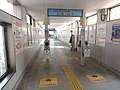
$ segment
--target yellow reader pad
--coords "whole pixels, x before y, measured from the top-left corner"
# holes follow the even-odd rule
[[[54,86],[58,86],[58,83],[57,78],[43,78],[45,79],[40,79],[40,83],[39,87],[41,88],[45,88]]]
[[[92,75],[87,75],[87,76],[91,82],[104,82],[109,81],[101,75],[99,74],[90,74]]]

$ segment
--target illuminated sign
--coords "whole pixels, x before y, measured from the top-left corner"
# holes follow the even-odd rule
[[[54,16],[67,17],[82,17],[83,15],[83,10],[79,9],[48,9],[47,12],[48,16]]]

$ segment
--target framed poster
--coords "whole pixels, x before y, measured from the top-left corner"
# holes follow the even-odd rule
[[[89,25],[89,29],[88,27],[89,31],[89,40],[88,38],[89,41],[88,42],[92,44],[95,44],[96,34],[96,24],[94,25]]]
[[[113,24],[112,27],[112,33],[111,40],[115,42],[120,42],[120,24]]]
[[[21,21],[19,21],[15,20],[13,23],[13,27],[15,38],[15,43],[16,55],[23,51],[23,42],[22,39],[23,41],[22,36],[22,26]]]
[[[106,34],[106,23],[101,23],[103,24],[97,24],[97,28],[96,39],[96,44],[101,46],[105,46],[105,42]]]

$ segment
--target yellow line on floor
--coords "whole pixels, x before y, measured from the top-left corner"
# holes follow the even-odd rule
[[[80,84],[78,80],[74,74],[69,66],[64,60],[64,59],[61,54],[59,50],[57,49],[55,49],[56,52],[60,61],[65,72],[67,77],[68,78],[71,85],[73,89],[74,90],[83,90],[83,88]]]

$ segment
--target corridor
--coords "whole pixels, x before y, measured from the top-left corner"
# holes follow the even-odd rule
[[[50,53],[49,57],[50,57],[49,61],[49,65],[46,64],[45,55],[43,48],[43,43],[36,58],[29,67],[18,87],[17,90],[119,90],[120,84],[120,78],[109,70],[93,61],[93,60],[89,58],[85,58],[85,66],[80,66],[80,52],[72,51],[70,51],[70,48],[60,41],[56,39],[52,38],[50,40]],[[98,76],[95,75],[101,75],[103,76],[102,80],[97,80],[97,79],[92,81],[87,77],[91,74],[94,78]]]

